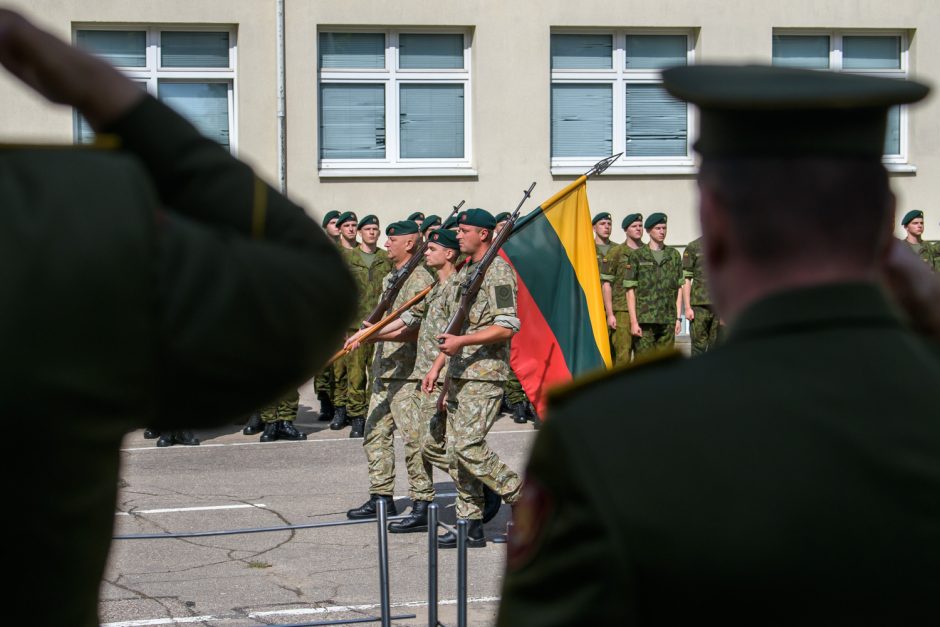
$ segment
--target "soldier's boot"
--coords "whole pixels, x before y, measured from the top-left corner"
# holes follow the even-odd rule
[[[278,421],[272,421],[265,424],[263,432],[260,438],[260,442],[269,442],[278,440],[279,431],[278,426]]]
[[[391,533],[407,533],[426,532],[428,529],[428,522],[427,513],[430,502],[418,500],[419,501],[413,501],[411,511],[407,518],[389,523],[388,530]]]
[[[335,408],[333,419],[328,427],[332,430],[340,430],[347,426],[348,423],[345,406],[339,406]]]
[[[530,420],[532,420],[534,429],[538,430],[542,424],[542,420],[535,410],[534,406],[530,402],[530,407],[529,412],[530,416]]]
[[[264,428],[264,424],[259,413],[253,413],[250,417],[246,425],[243,430],[243,435],[249,436],[257,434],[262,432]]]
[[[173,432],[164,432],[159,435],[156,444],[157,447],[168,447],[174,444]]]
[[[174,443],[189,446],[195,446],[200,444],[199,439],[195,437],[192,431],[186,430],[178,430],[172,432],[172,435]]]
[[[347,518],[354,520],[377,518],[377,501],[384,500],[387,505],[387,512],[389,516],[397,515],[397,509],[394,500],[392,496],[385,495],[371,494],[369,500],[365,502],[362,506],[347,511]]]
[[[365,417],[356,417],[354,416],[350,418],[351,429],[349,435],[350,438],[360,438],[364,437],[364,433]]]
[[[327,422],[332,421],[335,413],[335,409],[331,400],[326,394],[321,394],[317,396],[320,403],[320,407],[318,421],[322,421]]]
[[[507,413],[512,411],[512,407],[508,402],[507,396],[504,394],[501,399],[499,414]]]
[[[143,433],[144,439],[156,439],[160,437],[160,431],[150,428],[146,428]]]
[[[277,421],[277,435],[278,439],[298,441],[307,439],[307,435],[297,429],[294,425],[293,421]]]
[[[528,419],[526,413],[526,405],[520,402],[512,406],[513,417],[513,421],[518,424],[525,424]]]
[[[468,521],[467,536],[467,548],[481,548],[486,546],[486,538],[484,533],[482,520],[476,519],[472,519]],[[457,548],[457,536],[456,531],[449,531],[442,535],[438,536],[438,548]]]
[[[484,503],[482,511],[482,522],[486,523],[493,519],[499,512],[502,504],[502,500],[501,496],[484,484],[483,489]]]

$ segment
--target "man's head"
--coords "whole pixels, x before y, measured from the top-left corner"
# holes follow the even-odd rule
[[[502,212],[495,215],[496,224],[494,229],[496,233],[500,232],[505,224],[512,215],[508,212]]]
[[[356,241],[358,220],[356,213],[348,211],[341,214],[337,219],[336,224],[343,239],[351,243]]]
[[[321,225],[329,236],[333,238],[339,237],[340,233],[337,223],[338,217],[340,216],[340,212],[336,210],[331,210],[324,215]]]
[[[484,209],[474,208],[461,213],[458,222],[457,238],[460,243],[461,252],[472,256],[483,247],[489,246],[496,223],[495,217]]]
[[[710,272],[710,287],[721,311],[731,316],[758,297],[789,288],[836,281],[875,279],[878,266],[886,254],[894,200],[881,159],[888,107],[922,99],[929,90],[918,83],[853,75],[757,66],[701,66],[664,71],[664,85],[673,96],[699,105],[701,129],[696,147],[703,157],[699,175],[700,211],[706,261]]]
[[[659,244],[663,244],[667,234],[667,224],[668,218],[666,214],[657,212],[650,215],[644,223],[644,227],[651,239]]]
[[[593,229],[596,236],[606,242],[610,237],[612,229],[612,219],[610,213],[606,212],[602,212],[595,215],[592,220]]]
[[[622,222],[621,227],[628,239],[638,243],[642,241],[643,227],[643,216],[639,213],[633,213],[627,215]]]
[[[426,238],[431,231],[441,228],[442,222],[440,217],[436,215],[428,215],[420,224],[420,231]]]
[[[357,226],[359,235],[363,244],[370,246],[376,244],[380,233],[380,227],[378,218],[374,215],[369,214],[360,220]]]
[[[922,211],[918,210],[912,210],[905,214],[905,215],[902,219],[901,224],[909,235],[918,238],[922,236],[924,229],[924,215]]]
[[[449,263],[454,264],[460,252],[460,246],[456,234],[452,231],[443,229],[439,229],[429,235],[428,244],[424,254],[428,266],[437,270]]]
[[[390,260],[397,266],[407,261],[415,251],[420,239],[420,235],[418,225],[414,222],[410,220],[403,220],[389,225],[386,230],[386,238],[385,247],[388,252]]]
[[[445,230],[450,230],[456,232],[459,217],[461,214],[449,216],[443,223],[441,228]]]

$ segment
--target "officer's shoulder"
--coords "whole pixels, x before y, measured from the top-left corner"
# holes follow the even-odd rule
[[[591,397],[609,387],[617,387],[627,379],[640,376],[669,376],[674,369],[688,362],[678,350],[664,350],[650,355],[641,357],[630,363],[616,366],[610,369],[596,371],[577,378],[571,382],[554,387],[549,392],[549,405],[554,406],[562,406],[579,399]]]

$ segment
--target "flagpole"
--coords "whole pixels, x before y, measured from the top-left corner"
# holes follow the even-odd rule
[[[524,222],[517,225],[516,230],[544,211],[544,207],[551,206],[566,195],[586,182],[589,177],[595,175],[603,173],[606,169],[620,157],[624,153],[619,153],[598,162],[587,172],[543,202],[534,210],[523,218]]]

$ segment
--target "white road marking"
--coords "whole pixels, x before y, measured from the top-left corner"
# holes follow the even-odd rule
[[[116,512],[116,516],[129,516],[143,514],[172,513],[179,512],[209,511],[216,510],[248,509],[255,508],[267,508],[266,504],[257,503],[255,504],[244,504],[216,506],[193,507],[177,508],[169,508],[142,510],[135,510],[131,512]]]

